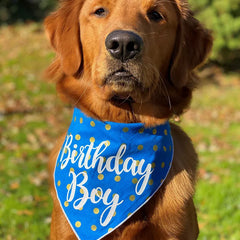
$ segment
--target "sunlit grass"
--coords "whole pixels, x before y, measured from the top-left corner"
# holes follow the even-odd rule
[[[184,116],[181,124],[192,138],[198,152],[200,160],[199,169],[199,178],[195,200],[198,210],[198,214],[200,229],[200,234],[199,239],[204,240],[211,240],[228,239],[235,240],[239,239],[240,233],[239,225],[240,219],[240,203],[239,199],[240,193],[239,173],[240,169],[240,143],[239,139],[240,133],[240,100],[239,102],[240,79],[235,75],[230,76],[221,76],[218,85],[208,83],[195,93],[191,110]]]

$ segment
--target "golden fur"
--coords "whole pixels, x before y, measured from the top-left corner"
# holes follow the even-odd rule
[[[193,90],[197,84],[197,79],[192,71],[204,61],[212,46],[212,39],[209,33],[193,16],[185,0],[96,0],[64,0],[58,10],[45,19],[46,31],[51,43],[57,54],[56,58],[47,71],[48,76],[56,82],[57,88],[63,99],[67,100],[90,116],[98,119],[119,122],[142,122],[147,126],[153,126],[162,123],[173,116],[182,114],[189,105]],[[174,143],[174,158],[172,167],[164,184],[149,202],[120,227],[103,239],[106,240],[145,240],[149,239],[164,240],[193,240],[198,238],[198,225],[193,200],[197,164],[198,160],[190,139],[180,128],[172,124],[172,135]],[[141,56],[131,59],[124,63],[111,57],[106,49],[105,42],[106,37],[115,30],[126,30],[134,32],[142,38],[144,46]],[[51,177],[51,192],[54,203],[51,228],[51,240],[60,239],[77,239],[62,212],[58,202]],[[105,84],[110,75],[121,67],[129,72],[136,81],[121,85],[115,82]],[[65,137],[61,137],[51,155],[49,165],[50,176],[52,177],[57,156]],[[153,10],[159,12],[164,16],[161,21],[150,21],[146,16],[148,12]],[[99,7],[107,9],[106,14],[100,17],[93,14]]]

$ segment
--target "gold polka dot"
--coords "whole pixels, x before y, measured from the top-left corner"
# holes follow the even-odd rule
[[[111,125],[110,124],[106,124],[105,127],[106,130],[110,130],[111,129]]]
[[[135,195],[132,195],[128,198],[132,201],[136,200],[135,199]]]
[[[120,159],[119,162],[119,164],[123,164],[123,159]]]
[[[72,184],[68,184],[67,187],[68,191],[70,189],[71,185]]]
[[[138,132],[141,134],[144,132],[144,128],[140,128]]]
[[[93,137],[91,137],[90,140],[91,143],[95,142],[95,138]]]
[[[162,162],[161,165],[162,168],[166,167],[165,166],[165,162]]]
[[[127,217],[128,216],[129,217],[132,213],[128,213]]]
[[[151,178],[149,181],[149,185],[153,185],[153,180]]]
[[[110,228],[109,227],[108,232],[111,232],[113,229],[114,228]]]
[[[70,206],[69,205],[69,204],[66,200],[64,203],[65,208],[66,207]]]
[[[157,129],[153,129],[152,133],[155,135],[156,133],[157,135]]]
[[[66,147],[64,150],[64,153],[67,153],[68,151],[68,149]]]
[[[83,118],[79,118],[81,119],[79,121],[81,125],[83,122]]]
[[[154,151],[157,151],[158,150],[158,146],[156,145],[154,145],[153,148]]]
[[[133,178],[132,181],[133,184],[135,184],[139,181],[138,180],[137,178]]]
[[[165,128],[164,133],[167,137],[168,133],[167,128],[166,130]]]
[[[83,210],[83,207],[82,207],[77,210],[81,211]]]
[[[121,177],[119,176],[117,176],[113,179],[117,182],[119,182],[121,179]]]
[[[80,192],[82,194],[84,194],[84,191],[81,187]]]
[[[113,215],[114,216],[116,216],[116,210]]]
[[[164,179],[161,179],[161,183],[165,182],[164,181]]]
[[[106,162],[106,157],[103,157],[103,162]]]
[[[138,145],[138,150],[142,151],[141,150],[143,149],[143,145]]]
[[[99,180],[103,180],[104,179],[104,175],[103,174],[99,174],[98,177]]]
[[[91,228],[92,231],[96,231],[97,229],[98,228],[94,225],[92,225]]]
[[[113,199],[116,194],[115,193],[112,195]]]
[[[166,153],[167,149],[164,145],[163,149]]]
[[[73,152],[75,157],[76,155],[77,157],[78,152],[75,150]]]
[[[74,168],[70,168],[70,172],[74,172]]]
[[[75,139],[78,140],[82,139],[81,138],[81,137],[78,133],[76,136],[75,134]]]
[[[126,126],[124,129],[123,127],[123,132],[125,132],[125,133],[129,131],[129,130]]]
[[[79,221],[78,220],[75,224],[75,225],[78,229],[81,225],[81,222]]]
[[[105,143],[105,146],[110,146],[110,141],[107,140]]]
[[[95,213],[93,214],[98,214],[99,213],[99,209],[98,208],[94,208],[93,212]]]
[[[98,190],[96,194],[96,196],[101,197],[102,193],[102,191]]]
[[[59,186],[61,185],[61,181],[59,180],[57,183],[58,187]]]
[[[170,145],[169,148],[170,152],[172,149],[172,147]]]
[[[151,164],[152,168],[155,168],[156,166],[155,162],[154,162]]]
[[[140,161],[138,160],[136,160],[136,165],[137,167],[140,163]]]
[[[74,119],[74,123],[76,120],[76,116]]]
[[[90,124],[92,127],[95,127],[95,122],[93,121],[91,121]]]
[[[91,159],[91,155],[89,155],[88,158],[89,161]]]

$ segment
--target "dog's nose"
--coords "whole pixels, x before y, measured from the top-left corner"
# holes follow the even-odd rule
[[[124,62],[125,61],[129,59],[131,59],[138,55],[141,51],[143,46],[143,41],[141,37],[133,32],[129,31],[119,30],[115,31],[114,31],[108,35],[105,41],[106,48],[111,55],[115,58],[120,60]]]

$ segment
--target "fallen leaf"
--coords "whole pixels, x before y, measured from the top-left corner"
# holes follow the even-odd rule
[[[10,185],[10,189],[13,190],[17,190],[18,189],[20,185],[19,182],[12,182]]]
[[[17,213],[17,215],[21,216],[26,215],[24,216],[29,216],[33,215],[33,211],[27,210],[19,210]]]
[[[34,175],[30,175],[29,178],[30,182],[36,186],[41,186],[44,181],[48,180],[48,171],[46,170],[44,170]]]

